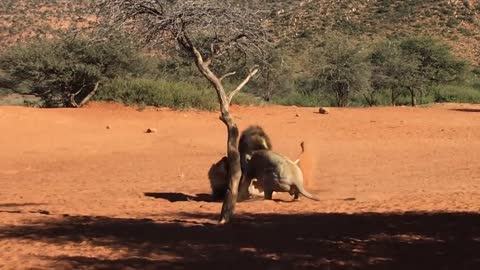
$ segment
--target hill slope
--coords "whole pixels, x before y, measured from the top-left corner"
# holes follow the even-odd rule
[[[277,14],[281,15],[281,21],[284,27],[277,28],[282,36],[290,39],[309,42],[319,38],[327,31],[339,31],[362,39],[373,40],[390,36],[407,35],[428,35],[436,37],[451,45],[457,55],[470,60],[474,64],[480,65],[480,17],[480,0],[323,0],[307,0],[297,1],[283,0],[276,2],[280,10]],[[64,0],[1,0],[0,5],[0,48],[10,45],[31,36],[42,36],[51,37],[56,35],[59,30],[74,27],[78,28],[91,26],[95,20],[94,11],[89,5],[93,1],[89,0],[68,1]]]
[[[92,1],[90,0],[78,0],[74,1],[62,0],[2,0],[0,3],[0,48],[4,48],[17,42],[27,38],[36,36],[49,38],[57,35],[60,31],[72,28],[84,28],[92,25],[95,20],[94,12],[89,5]]]
[[[285,12],[284,18],[285,26],[284,36],[309,40],[319,39],[327,31],[337,31],[367,40],[378,39],[392,36],[425,35],[436,37],[452,46],[455,53],[462,58],[469,59],[472,63],[480,64],[480,0],[462,1],[446,0],[319,0],[305,0]]]

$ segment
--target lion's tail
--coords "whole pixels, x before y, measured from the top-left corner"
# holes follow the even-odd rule
[[[306,191],[303,186],[297,186],[297,188],[300,194],[301,194],[305,197],[311,199],[311,200],[320,201],[317,197]]]

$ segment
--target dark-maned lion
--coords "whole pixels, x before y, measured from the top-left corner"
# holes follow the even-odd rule
[[[268,149],[272,149],[271,141],[269,137],[263,129],[263,128],[257,125],[252,125],[243,131],[239,140],[239,150],[242,174],[246,167],[247,161],[254,151]],[[228,166],[227,157],[223,156],[217,163],[213,164],[209,170],[208,175],[212,192],[213,199],[219,200],[223,199],[225,195],[229,185],[227,177],[228,175]],[[255,190],[254,187],[246,187],[245,192],[239,195],[240,199],[248,198],[249,194],[255,195],[259,195],[262,193]],[[239,186],[242,186],[241,182]]]
[[[228,157],[224,156],[216,163],[212,165],[208,172],[208,175],[212,192],[212,197],[216,200],[220,200],[224,199],[229,184],[227,179],[228,173],[228,165],[227,158]]]

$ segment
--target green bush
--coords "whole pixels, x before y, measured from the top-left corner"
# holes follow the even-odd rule
[[[234,97],[232,101],[232,104],[241,105],[264,105],[265,103],[262,99],[249,93],[243,92],[238,92]],[[211,95],[216,95],[212,93],[211,93]],[[212,88],[211,91],[214,91]]]
[[[217,97],[213,88],[208,85],[197,85],[187,82],[172,81],[161,79],[131,78],[117,78],[101,86],[95,97],[96,100],[113,101],[131,105],[166,107],[178,109],[188,109],[193,108],[205,110],[214,110],[219,108]],[[259,100],[248,94],[239,92],[234,98],[232,103],[245,105],[248,104],[259,104]]]
[[[478,65],[476,68],[475,66],[472,70],[472,73],[476,75],[480,76],[480,68]]]
[[[191,84],[183,82],[175,82],[163,80],[156,80],[141,78],[117,78],[101,86],[95,97],[96,100],[111,101],[119,102],[130,105],[141,105],[163,107],[168,107],[180,109],[189,108],[195,108],[211,110],[216,109],[217,103],[211,89],[201,89]]]
[[[292,92],[287,95],[279,97],[278,96],[273,98],[273,103],[281,105],[290,106],[294,105],[295,106],[307,107],[326,106],[331,106],[334,104],[334,100],[324,97],[323,98],[319,95],[311,94],[304,94],[297,92]]]
[[[434,96],[435,102],[450,102],[471,103],[480,103],[480,90],[475,89],[471,87],[458,85],[446,85],[442,86],[436,86],[434,92]]]
[[[6,71],[13,80],[24,85],[31,85],[30,89],[24,89],[24,94],[32,94],[41,98],[44,106],[51,107],[74,106],[92,91],[98,82],[118,76],[130,74],[134,75],[144,73],[142,59],[130,42],[121,38],[104,42],[99,42],[91,39],[81,38],[73,38],[68,36],[62,39],[50,40],[36,40],[10,48],[0,58],[0,68]]]
[[[401,40],[399,45],[405,57],[409,56],[414,57],[418,60],[420,64],[418,68],[419,76],[424,76],[429,82],[434,84],[450,82],[456,80],[462,80],[468,69],[468,63],[462,59],[458,59],[452,52],[451,48],[439,41],[430,37],[414,37]]]
[[[257,96],[262,97],[266,101],[272,101],[275,97],[284,96],[293,91],[294,91],[294,83],[292,71],[292,60],[287,56],[285,52],[278,49],[274,49],[269,53],[268,62],[266,65],[262,65],[262,69],[260,71],[258,76],[248,84],[248,89],[246,90]]]
[[[258,83],[251,84],[258,87],[254,93],[262,96],[265,100],[284,105],[311,106],[341,106],[358,105],[364,94],[370,91],[371,66],[367,58],[368,54],[366,43],[358,43],[351,37],[338,33],[327,32],[321,39],[313,41],[313,45],[305,46],[298,50],[298,45],[291,46],[295,43],[279,45],[269,63],[269,68],[274,71],[270,74],[264,72],[259,76],[266,76]]]
[[[439,85],[433,88],[432,91],[433,98],[435,102],[448,102],[471,103],[480,103],[480,77],[473,73],[466,79],[466,81],[462,83],[447,84],[445,85]]]
[[[376,91],[388,93],[392,105],[398,104],[397,100],[402,97],[410,96],[410,103],[413,107],[417,102],[417,98],[426,100],[429,95],[428,90],[433,86],[451,83],[455,81],[460,82],[464,79],[468,65],[465,61],[456,58],[452,53],[449,47],[429,37],[413,37],[399,40],[390,40],[377,44],[370,57],[371,62],[374,70],[372,78],[372,86]],[[421,103],[425,101],[418,100]]]
[[[312,70],[315,77],[319,81],[320,92],[324,92],[330,96],[334,97],[335,105],[341,107],[348,106],[352,98],[362,92],[368,92],[370,88],[371,66],[365,53],[365,49],[361,46],[352,42],[348,37],[336,36],[331,35],[316,49],[312,59]]]

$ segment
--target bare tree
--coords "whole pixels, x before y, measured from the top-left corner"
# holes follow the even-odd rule
[[[126,29],[148,45],[167,47],[173,45],[187,53],[203,76],[211,83],[215,90],[219,101],[221,114],[220,118],[226,126],[228,135],[227,144],[227,152],[229,171],[228,176],[230,183],[226,198],[223,204],[221,214],[221,223],[228,222],[234,211],[241,174],[238,146],[238,129],[229,112],[229,106],[234,96],[259,71],[256,66],[250,67],[236,88],[227,93],[222,83],[225,78],[235,75],[236,71],[222,73],[215,68],[218,63],[226,59],[236,58],[245,60],[252,57],[260,59],[268,42],[266,28],[268,24],[267,15],[274,13],[260,7],[263,1],[250,1],[246,4],[242,1],[198,0],[99,0],[100,17],[104,18],[107,26]],[[244,64],[250,61],[240,61]]]

